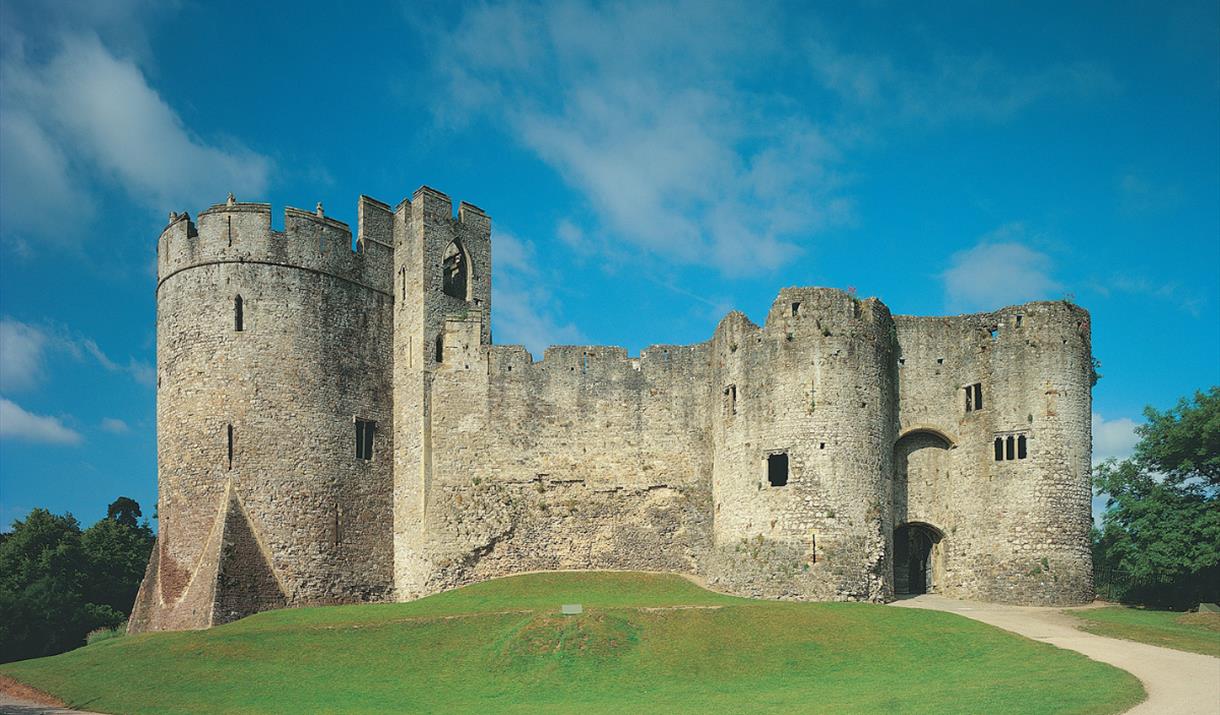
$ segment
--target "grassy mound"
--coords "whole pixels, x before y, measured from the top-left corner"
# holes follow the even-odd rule
[[[208,631],[143,635],[106,640],[62,655],[0,666],[1,672],[92,710],[129,713],[220,712],[567,712],[1088,713],[1115,713],[1143,698],[1142,688],[1132,676],[1109,666],[948,613],[861,604],[800,604],[739,599],[708,592],[674,575],[604,573],[529,574],[483,583],[410,603],[287,610],[261,614]],[[582,603],[583,615],[559,616],[562,603]]]
[[[1220,657],[1220,613],[1187,613],[1141,609],[1119,606],[1068,612],[1082,621],[1080,627],[1089,632],[1104,636],[1136,641],[1163,647]]]

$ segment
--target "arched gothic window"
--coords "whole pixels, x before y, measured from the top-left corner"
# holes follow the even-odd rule
[[[443,283],[443,292],[447,295],[464,300],[469,300],[469,288],[470,270],[469,259],[459,242],[455,241],[450,243],[446,250],[442,261]]]

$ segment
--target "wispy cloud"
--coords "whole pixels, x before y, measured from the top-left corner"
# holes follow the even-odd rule
[[[59,418],[34,414],[29,412],[10,400],[0,397],[0,438],[43,443],[71,445],[80,443],[82,439],[80,433],[64,425]]]
[[[1171,210],[1181,204],[1185,197],[1183,192],[1179,186],[1157,184],[1140,174],[1133,172],[1126,172],[1117,181],[1120,208],[1127,213],[1147,213]]]
[[[626,245],[684,263],[711,266],[730,276],[772,270],[795,257],[810,233],[851,219],[852,207],[835,168],[839,152],[817,124],[806,117],[784,97],[748,90],[747,81],[761,57],[781,50],[773,8],[714,2],[624,3],[603,6],[578,1],[541,6],[525,3],[473,5],[435,51],[435,70],[447,81],[453,102],[437,102],[442,121],[466,120],[473,115],[505,123],[509,133],[553,168],[584,196],[594,222],[580,228],[584,243],[612,253],[614,245]]]
[[[827,39],[808,40],[806,47],[810,70],[854,110],[873,113],[873,119],[887,124],[897,121],[917,121],[933,124],[965,120],[1005,121],[1034,104],[1045,99],[1070,99],[1112,94],[1120,90],[1119,82],[1108,69],[1098,63],[1086,61],[1059,63],[1017,71],[988,54],[966,55],[929,47],[930,58],[920,63],[902,63],[885,53],[862,54],[843,51]]]
[[[956,54],[934,48],[915,70],[884,52],[851,53],[821,39],[824,21],[803,10],[799,32],[793,31],[792,9],[766,0],[750,4],[713,0],[629,1],[609,4],[580,0],[543,4],[511,0],[470,5],[446,33],[431,24],[419,27],[419,39],[433,44],[431,85],[448,87],[447,99],[432,104],[440,122],[459,129],[471,122],[497,126],[547,164],[582,196],[589,219],[580,226],[571,218],[559,236],[569,245],[615,257],[630,248],[683,264],[710,267],[727,276],[753,275],[783,266],[807,250],[826,229],[854,222],[856,208],[851,189],[850,155],[864,139],[882,137],[898,120],[923,125],[959,120],[1005,120],[1046,98],[1094,96],[1119,89],[1106,68],[1084,60],[1017,69],[988,54]],[[803,92],[788,92],[769,81],[775,76],[790,78],[792,87],[822,87],[825,101],[812,103]]]
[[[129,431],[129,427],[127,423],[121,419],[108,417],[103,419],[100,424],[101,430],[116,434],[121,434]]]
[[[493,245],[496,280],[493,285],[494,326],[498,343],[523,344],[537,358],[547,346],[555,344],[568,344],[585,342],[579,329],[571,323],[564,323],[556,316],[556,302],[547,285],[547,278],[540,273],[534,244],[504,232],[497,232],[493,240]]]
[[[0,320],[0,392],[10,392],[28,390],[40,382],[44,373],[43,352],[48,341],[47,335],[36,327],[8,319]]]
[[[1049,256],[1033,249],[1021,241],[1026,238],[1025,228],[1019,224],[1009,224],[985,236],[972,248],[954,254],[950,257],[949,266],[942,274],[947,309],[956,311],[993,310],[1007,305],[1050,297],[1063,288],[1052,276],[1053,263]]]
[[[1109,420],[1104,419],[1102,415],[1093,412],[1092,417],[1093,451],[1093,463],[1097,464],[1111,458],[1122,459],[1130,457],[1139,438],[1134,429],[1140,424],[1129,418],[1125,417]]]
[[[1104,279],[1095,279],[1088,282],[1086,287],[1104,297],[1109,297],[1115,294],[1127,294],[1167,302],[1195,317],[1200,317],[1207,301],[1197,290],[1188,288],[1176,280],[1159,281],[1138,274],[1134,270],[1114,274]]]
[[[256,194],[264,191],[272,165],[267,158],[240,145],[224,145],[204,140],[191,131],[151,85],[138,64],[113,52],[91,31],[65,30],[57,37],[45,62],[26,53],[25,36],[7,30],[5,50],[0,60],[0,147],[4,152],[0,180],[0,207],[5,215],[5,235],[21,248],[31,237],[68,246],[92,234],[79,226],[87,225],[95,210],[94,192],[98,181],[116,184],[142,204],[164,208],[187,204],[201,195],[218,195],[227,190]]]
[[[45,367],[48,355],[54,351],[66,354],[77,360],[91,359],[108,372],[124,373],[140,384],[151,387],[155,382],[155,370],[150,363],[130,357],[124,362],[118,362],[110,358],[93,339],[78,335],[65,328],[54,326],[42,326],[24,323],[10,318],[2,318],[0,322],[0,392],[10,393],[30,389],[40,384],[45,377]]]

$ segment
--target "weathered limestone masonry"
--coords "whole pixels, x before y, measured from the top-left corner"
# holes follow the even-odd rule
[[[556,346],[537,363],[523,347],[491,344],[491,219],[465,202],[454,217],[451,199],[425,186],[394,208],[361,196],[355,251],[350,230],[321,211],[284,210],[284,231],[273,231],[270,206],[228,200],[191,218],[174,213],[158,242],[158,421],[160,534],[131,618],[131,631],[203,628],[274,607],[410,599],[478,580],[536,569],[640,569],[705,575],[720,590],[772,598],[887,601],[897,592],[932,590],[952,596],[1030,604],[1078,603],[1092,598],[1092,572],[1088,546],[1091,364],[1089,318],[1083,309],[1063,302],[1026,304],[987,314],[939,318],[893,317],[883,303],[821,288],[784,288],[760,328],[735,311],[701,345],[654,345],[633,358],[617,347]]]

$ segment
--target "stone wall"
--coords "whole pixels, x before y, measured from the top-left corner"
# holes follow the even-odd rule
[[[701,574],[725,591],[774,598],[886,601],[894,596],[894,530],[917,523],[934,535],[931,585],[945,595],[1023,603],[1078,603],[1093,595],[1089,555],[1090,337],[1088,313],[1068,303],[1033,303],[984,314],[940,318],[892,317],[883,303],[830,289],[785,288],[761,327],[732,312],[705,344],[652,346],[635,358],[615,346],[557,346],[536,362],[523,347],[491,345],[491,221],[482,211],[424,186],[395,208],[361,196],[355,250],[347,226],[316,212],[285,209],[285,231],[273,231],[269,206],[231,201],[203,211],[197,224],[174,214],[158,245],[158,446],[160,534],[132,619],[132,630],[203,627],[280,605],[414,598],[472,581],[536,569],[639,569]],[[356,455],[357,419],[377,423],[371,460]]]
[[[446,334],[447,350],[432,379],[431,425],[432,480],[425,527],[428,558],[437,566],[425,590],[432,591],[466,582],[525,570],[613,568],[698,573],[710,538],[710,453],[706,438],[708,346],[653,346],[633,360],[621,348],[578,346],[550,347],[541,362],[535,362],[522,347],[482,347],[476,323],[450,320]]]

